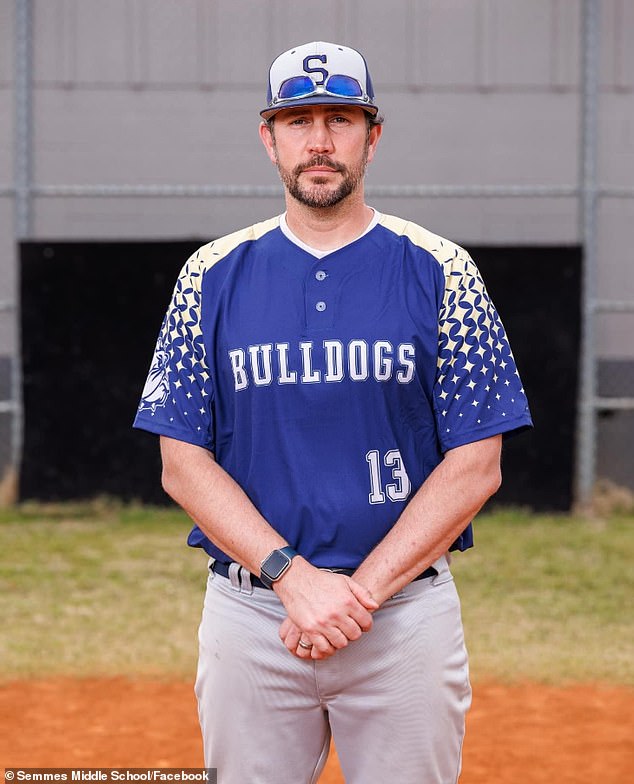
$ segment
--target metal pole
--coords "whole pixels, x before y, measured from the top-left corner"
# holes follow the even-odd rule
[[[14,131],[15,175],[15,253],[18,260],[16,277],[19,281],[19,242],[31,236],[32,210],[32,82],[32,0],[15,0],[15,126]],[[15,493],[17,499],[17,480],[22,457],[23,439],[23,411],[19,287],[18,283],[15,296],[16,345],[12,368],[11,389],[12,398],[11,463],[16,478]]]
[[[43,198],[80,198],[147,197],[246,198],[283,197],[283,188],[279,185],[233,185],[229,184],[207,185],[180,185],[176,184],[128,185],[89,184],[85,185],[59,184],[52,185],[32,184],[31,195]],[[566,198],[579,197],[579,188],[573,185],[440,185],[427,184],[423,185],[367,185],[364,192],[370,197],[421,198],[508,198],[512,197],[533,198]]]
[[[585,508],[591,503],[596,471],[596,417],[595,404],[597,380],[597,365],[595,331],[595,310],[594,305],[597,295],[597,227],[598,221],[597,146],[598,124],[599,60],[599,0],[583,0],[583,16],[581,50],[582,54],[582,77],[581,120],[582,126],[580,220],[583,253],[582,294],[581,354],[575,500],[580,507]]]
[[[31,233],[32,140],[32,0],[15,0],[15,136],[14,140],[15,152],[15,231],[18,241],[29,237]]]

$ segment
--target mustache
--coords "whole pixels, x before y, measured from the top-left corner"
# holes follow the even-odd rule
[[[342,164],[336,162],[332,160],[327,156],[323,155],[315,155],[307,162],[296,166],[294,170],[294,174],[297,175],[301,174],[302,172],[315,166],[326,167],[336,172],[345,173],[347,168]]]

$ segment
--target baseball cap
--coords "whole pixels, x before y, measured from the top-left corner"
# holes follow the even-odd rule
[[[259,113],[266,121],[281,109],[310,105],[352,105],[360,107],[373,116],[377,114],[379,108],[375,105],[373,86],[364,57],[356,50],[342,45],[325,42],[312,42],[295,47],[279,55],[270,65],[267,96],[267,108]]]

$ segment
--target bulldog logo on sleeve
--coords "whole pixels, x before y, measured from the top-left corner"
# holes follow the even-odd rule
[[[162,339],[160,339],[156,347],[150,370],[143,390],[139,407],[139,411],[144,411],[149,410],[154,414],[157,408],[164,407],[169,396],[169,385],[168,372],[169,355],[166,350]]]

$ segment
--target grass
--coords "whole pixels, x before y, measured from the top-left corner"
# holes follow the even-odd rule
[[[205,582],[206,554],[186,548],[184,541],[190,526],[187,518],[180,510],[127,507],[100,503],[95,505],[48,507],[25,507],[0,513],[0,616],[3,620],[0,636],[0,678],[66,673],[76,675],[128,673],[155,675],[191,675],[195,670],[196,634]]]
[[[79,675],[125,674],[193,678],[196,659],[196,636],[206,577],[206,555],[184,546],[190,523],[181,511],[98,502],[84,505],[26,506],[0,511],[0,679],[64,674]],[[634,545],[634,517],[616,514],[597,519],[535,515],[508,510],[480,516],[476,523],[476,549],[455,558],[452,567],[459,587],[474,680],[490,678],[506,681],[530,680],[558,683],[588,681],[634,685],[634,619],[632,610]]]
[[[634,594],[634,518],[617,515],[597,520],[565,516],[534,516],[524,513],[508,512],[479,518],[476,525],[476,549],[456,558],[452,566],[462,598],[466,636],[475,675],[505,680],[529,679],[552,683],[594,681],[634,685],[634,614],[632,598]]]

